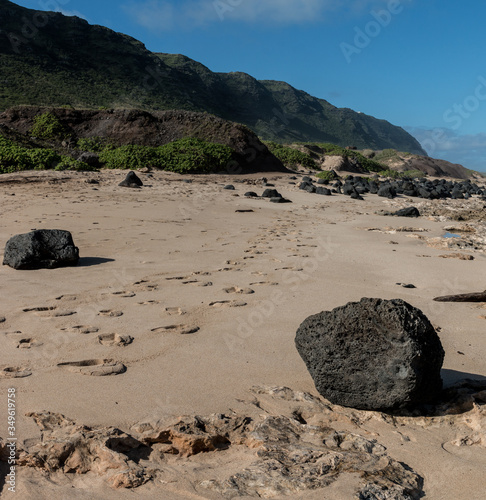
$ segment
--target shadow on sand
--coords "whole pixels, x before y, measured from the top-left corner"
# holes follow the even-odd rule
[[[78,262],[77,267],[89,267],[99,265],[110,262],[114,262],[116,260],[115,259],[96,257],[81,257]]]

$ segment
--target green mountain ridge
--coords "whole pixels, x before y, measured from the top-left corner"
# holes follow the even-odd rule
[[[343,146],[351,145],[360,148],[383,149],[392,148],[417,154],[426,155],[418,142],[403,129],[383,120],[345,108],[337,108],[325,100],[316,98],[283,82],[267,80],[260,81],[245,73],[215,73],[202,64],[182,55],[149,52],[141,41],[98,25],[91,25],[83,19],[65,16],[61,13],[37,11],[21,7],[7,0],[0,0],[0,111],[19,105],[67,106],[77,108],[139,109],[153,111],[176,109],[211,113],[222,118],[247,125],[263,139],[281,142],[330,142]]]

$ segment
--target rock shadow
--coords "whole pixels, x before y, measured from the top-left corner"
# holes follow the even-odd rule
[[[453,370],[442,370],[442,372],[448,372],[445,379],[452,381],[448,384],[444,383],[444,387],[442,391],[437,394],[437,398],[429,403],[382,412],[392,416],[403,417],[441,417],[449,415],[458,415],[469,412],[474,409],[475,405],[480,406],[486,405],[486,399],[483,392],[486,391],[486,377]]]
[[[116,259],[97,257],[81,257],[78,262],[77,267],[89,267],[104,264],[110,262],[114,262],[115,260]]]

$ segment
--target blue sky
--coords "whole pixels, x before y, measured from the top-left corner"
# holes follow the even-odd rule
[[[17,0],[20,5],[41,10],[54,10],[86,18],[90,23],[103,25],[141,40],[151,51],[184,54],[219,72],[243,71],[259,79],[281,80],[339,107],[348,107],[389,121],[406,129],[420,141],[431,156],[449,160],[477,170],[486,171],[486,65],[483,60],[486,49],[484,22],[486,18],[486,3],[477,1],[435,0],[111,0]]]

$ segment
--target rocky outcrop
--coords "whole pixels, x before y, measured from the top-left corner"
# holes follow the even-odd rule
[[[440,372],[444,356],[444,351],[434,328],[422,312],[400,299],[388,300],[363,298],[360,302],[352,303],[308,317],[298,328],[295,340],[296,346],[310,373],[320,394],[334,403],[361,409],[374,410],[393,409],[433,401],[439,394],[442,387]]]
[[[49,485],[69,484],[78,475],[97,475],[113,488],[150,488],[145,492],[155,497],[165,497],[176,491],[183,498],[189,487],[190,494],[219,499],[245,497],[253,498],[300,497],[313,490],[319,490],[322,497],[332,497],[331,488],[336,481],[353,484],[354,491],[347,499],[415,500],[423,497],[429,488],[419,472],[391,455],[383,441],[387,435],[400,439],[405,447],[409,442],[417,454],[416,436],[423,436],[424,430],[433,428],[439,437],[423,446],[438,446],[442,458],[445,449],[452,457],[481,457],[486,444],[486,381],[465,380],[442,392],[437,404],[426,406],[419,412],[415,409],[386,414],[352,409],[333,405],[310,394],[283,387],[254,386],[240,410],[206,416],[186,416],[170,421],[153,419],[136,423],[127,431],[111,427],[90,427],[79,424],[57,413],[45,412],[29,413],[41,430],[41,436],[18,444],[18,475],[38,488]],[[0,440],[0,461],[7,462],[9,453],[5,441]],[[379,424],[380,434],[375,433]]]
[[[79,259],[79,250],[74,244],[71,233],[63,230],[36,230],[29,233],[17,235],[13,236],[7,241],[4,254],[3,265],[7,265],[15,269],[27,269],[52,268],[76,265]]]

